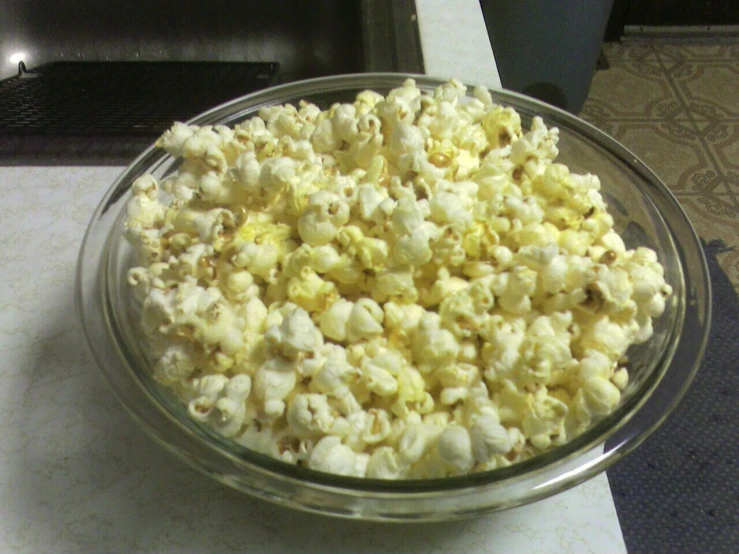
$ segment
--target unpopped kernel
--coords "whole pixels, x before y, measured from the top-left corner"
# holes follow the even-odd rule
[[[624,362],[628,346],[648,340],[671,292],[656,254],[643,246],[630,251],[614,230],[595,175],[575,175],[556,161],[558,132],[536,117],[527,131],[514,109],[495,104],[486,88],[476,87],[472,95],[455,79],[426,94],[409,80],[385,97],[366,90],[352,104],[336,104],[324,111],[309,103],[261,108],[259,115],[233,127],[173,125],[156,144],[182,161],[177,173],[160,181],[147,174],[133,184],[125,232],[138,254],[139,264],[127,276],[142,307],[141,326],[151,353],[153,376],[180,396],[190,416],[236,442],[284,461],[342,475],[387,479],[444,477],[508,466],[569,441],[618,406],[630,376]]]

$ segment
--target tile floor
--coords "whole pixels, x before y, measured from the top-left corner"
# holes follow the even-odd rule
[[[659,175],[680,201],[700,236],[708,241],[720,238],[729,249],[720,258],[721,266],[739,290],[739,38],[713,38],[706,39],[627,39],[619,43],[604,44],[604,52],[611,67],[596,72],[587,101],[580,115],[618,140],[637,155]]]

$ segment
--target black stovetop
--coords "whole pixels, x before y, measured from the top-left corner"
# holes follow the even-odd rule
[[[229,100],[267,87],[272,81],[278,67],[276,63],[262,62],[54,62],[29,71],[21,64],[18,75],[0,82],[0,162],[18,164],[74,163],[119,164],[127,163],[176,121],[185,121],[210,108]]]

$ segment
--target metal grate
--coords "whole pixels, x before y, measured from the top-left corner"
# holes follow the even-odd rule
[[[94,149],[96,140],[108,145],[127,144],[134,148],[151,141],[178,120],[183,121],[227,100],[264,88],[269,85],[278,67],[276,63],[263,62],[56,62],[28,71],[21,70],[18,76],[0,82],[0,144],[0,152],[22,155],[30,150],[51,154]]]

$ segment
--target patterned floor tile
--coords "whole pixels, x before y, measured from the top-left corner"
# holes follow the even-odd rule
[[[735,249],[725,253],[725,254],[719,257],[719,261],[722,268],[727,274],[729,278],[739,292],[739,249]]]
[[[724,177],[728,190],[735,194],[739,194],[739,122],[730,122],[726,123],[716,123],[713,128],[709,127],[707,131],[702,131],[707,139],[707,145],[709,149],[714,156],[716,167]]]
[[[717,153],[721,162],[727,167],[732,167],[736,170],[739,170],[739,124],[734,124],[730,126],[722,127],[722,132],[719,136],[717,133],[715,140],[711,140],[713,148]]]
[[[694,126],[698,134],[708,145],[721,144],[727,140],[732,138],[732,133],[736,124],[724,119],[702,119],[694,118]]]
[[[719,258],[722,266],[739,290],[739,39],[718,38],[714,39],[671,39],[627,40],[603,46],[611,68],[596,73],[581,116],[615,138],[649,165],[676,195],[701,237],[707,240],[721,239],[728,248]]]
[[[723,223],[731,223],[736,233],[736,227],[739,222],[737,215],[739,208],[733,195],[709,194],[699,194],[693,196],[689,199],[697,210],[709,216],[724,218]],[[679,197],[683,198],[686,203],[688,199],[678,193]]]
[[[687,196],[678,194],[677,197],[699,236],[708,241],[719,239],[728,247],[727,251],[719,257],[719,263],[737,289],[739,289],[739,242],[737,238],[737,231],[739,227],[739,219],[735,210],[730,216],[714,206],[708,205],[697,196]]]
[[[695,138],[694,134],[688,137],[684,136],[677,136],[675,129],[665,124],[648,123],[621,123],[615,128],[612,136],[628,148],[654,171],[673,191],[687,192],[691,190],[692,183],[711,170],[709,160],[700,143]]]
[[[730,60],[736,59],[736,55],[739,50],[739,42],[736,37],[725,36],[727,37],[716,36],[712,37],[701,37],[674,39],[668,38],[650,41],[650,45],[656,56],[663,60],[669,59],[699,61]]]
[[[673,73],[676,85],[688,103],[696,103],[714,107],[720,115],[728,117],[739,118],[739,67],[731,63],[719,63],[711,64],[696,62],[686,62],[681,65],[682,71],[678,73]]]
[[[702,172],[696,172],[688,178],[691,182],[685,190],[675,189],[672,192],[679,193],[693,193],[701,195],[711,195],[719,197],[732,196],[737,193],[733,190],[731,181],[727,176],[712,169],[709,169]]]
[[[662,118],[666,116],[673,117],[680,115],[681,107],[675,94],[670,88],[663,69],[658,62],[648,60],[633,62],[613,62],[609,69],[597,72],[592,83],[590,93],[584,109],[585,114],[595,110],[611,118]],[[608,90],[608,94],[601,93]]]
[[[731,50],[730,45],[726,44],[688,44],[677,47],[684,52],[686,58],[694,60],[720,60],[731,59]]]
[[[622,42],[617,42],[607,43],[603,45],[603,50],[609,61],[624,61],[657,60],[657,54],[651,41],[646,40],[634,43]]]

